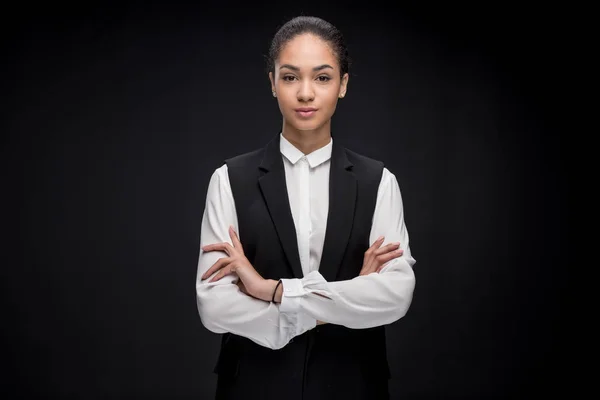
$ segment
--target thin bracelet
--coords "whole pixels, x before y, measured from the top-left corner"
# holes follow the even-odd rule
[[[272,302],[275,302],[275,296],[278,288],[281,283],[282,285],[282,280],[278,280],[280,281],[278,282],[273,293],[272,300]]]

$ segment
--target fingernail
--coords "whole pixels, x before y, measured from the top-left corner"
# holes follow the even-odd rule
[[[384,239],[384,236],[380,236],[377,240],[379,241]]]

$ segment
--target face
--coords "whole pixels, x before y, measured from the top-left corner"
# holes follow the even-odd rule
[[[272,91],[276,94],[286,128],[291,128],[298,131],[313,131],[328,125],[336,109],[338,98],[345,96],[348,78],[348,74],[340,75],[340,68],[337,58],[328,43],[313,34],[301,34],[289,41],[281,50],[278,58],[275,62],[275,75],[269,73]]]

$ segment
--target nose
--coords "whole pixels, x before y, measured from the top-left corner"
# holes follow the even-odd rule
[[[304,102],[308,102],[314,100],[314,91],[310,80],[307,80],[303,81],[298,90],[297,97],[298,100]]]

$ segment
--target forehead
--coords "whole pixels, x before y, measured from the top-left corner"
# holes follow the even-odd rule
[[[331,47],[328,43],[317,36],[308,33],[296,36],[285,44],[281,50],[277,62],[280,64],[292,64],[300,67],[304,65],[311,66],[326,64],[337,66],[337,59]]]

